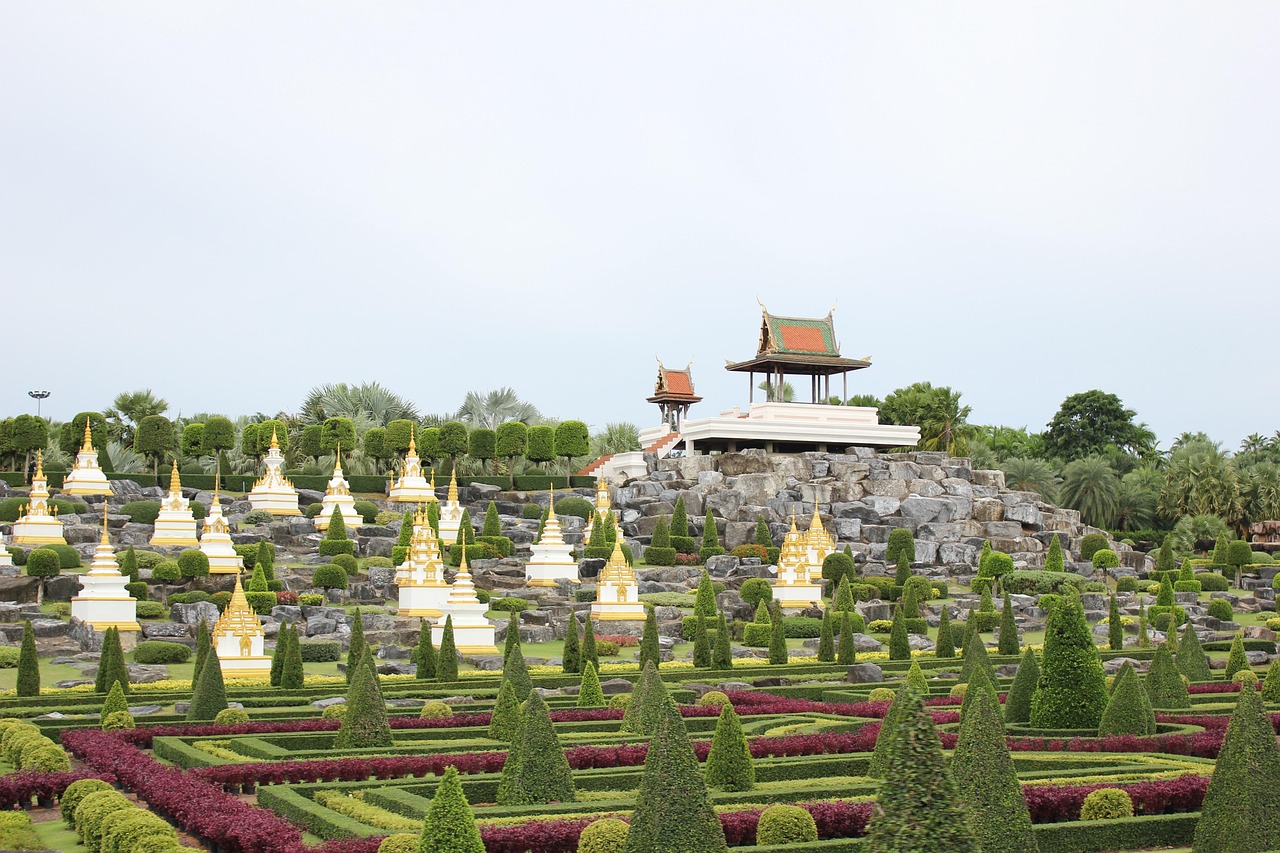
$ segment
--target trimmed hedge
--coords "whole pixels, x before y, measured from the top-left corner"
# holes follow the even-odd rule
[[[158,640],[147,640],[137,644],[134,653],[134,661],[139,664],[174,664],[187,662],[191,655],[191,649],[183,644]]]

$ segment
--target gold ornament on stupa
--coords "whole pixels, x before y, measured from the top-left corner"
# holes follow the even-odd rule
[[[212,629],[211,638],[224,674],[232,676],[254,676],[269,674],[271,667],[271,658],[264,653],[265,634],[258,617],[249,604],[241,582],[240,574],[237,573],[230,601]]]
[[[190,507],[190,501],[183,497],[176,456],[172,464],[169,491],[161,503],[161,508],[156,520],[150,544],[156,546],[173,546],[198,547],[197,526],[196,521]]]
[[[390,501],[416,503],[437,501],[434,482],[434,471],[430,483],[425,479],[419,455],[416,450],[416,425],[411,425],[411,436],[400,477],[392,483],[388,496]]]
[[[71,469],[64,480],[62,490],[65,495],[113,495],[111,487],[105,474],[100,467],[98,461],[98,453],[93,446],[90,419],[86,417],[84,436],[82,446]]]
[[[638,584],[635,573],[622,550],[622,535],[620,530],[615,537],[613,551],[597,578],[597,599],[591,606],[592,618],[598,621],[643,621],[646,616],[643,604],[639,601]]]
[[[130,579],[122,573],[109,539],[107,509],[104,503],[102,534],[87,572],[79,577],[80,591],[71,600],[71,616],[101,631],[114,626],[122,631],[141,631],[136,615],[136,601],[128,592],[126,586]]]
[[[264,459],[266,469],[263,476],[257,481],[247,497],[254,510],[266,511],[276,516],[293,516],[301,514],[298,504],[298,494],[293,484],[283,474],[285,459],[279,446],[277,430],[273,424],[272,437],[268,453]]]
[[[62,524],[57,518],[57,507],[49,505],[50,495],[47,485],[47,478],[43,471],[42,451],[37,450],[36,469],[24,514],[12,525],[13,545],[31,545],[66,544]]]
[[[445,620],[452,618],[455,646],[460,654],[497,654],[497,649],[494,643],[495,627],[485,616],[487,605],[479,601],[469,569],[464,547],[458,572],[452,585],[441,615],[432,627],[432,643],[437,646],[442,642]]]

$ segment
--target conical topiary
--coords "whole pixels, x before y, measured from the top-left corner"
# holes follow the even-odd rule
[[[646,607],[646,616],[637,660],[639,665],[642,669],[650,662],[656,667],[660,664],[660,657],[656,611],[654,607]]]
[[[1260,692],[1264,701],[1269,703],[1280,702],[1280,658],[1272,661],[1262,682]]]
[[[999,627],[999,632],[997,652],[1001,655],[1017,655],[1020,648],[1017,628],[1009,593],[1005,591],[1003,598],[1002,612]]]
[[[129,705],[123,691],[117,681],[112,686],[106,698],[99,718],[105,722],[110,714],[123,711],[127,713]]]
[[[757,624],[770,624],[772,620],[770,614],[769,605],[765,600],[761,600],[757,605],[753,621]]]
[[[1029,812],[1006,741],[998,703],[986,690],[968,690],[966,694],[967,709],[962,716],[957,742],[950,765],[962,805],[967,813],[982,853],[1035,853],[1038,849]]]
[[[707,617],[695,616],[695,627],[694,646],[692,655],[694,666],[698,668],[707,668],[711,666],[712,660],[712,651],[706,623]]]
[[[955,657],[955,648],[952,633],[948,606],[944,602],[940,608],[940,617],[935,646],[935,657],[940,658],[950,659]]]
[[[1151,703],[1145,688],[1131,664],[1126,662],[1122,667],[1113,685],[1099,728],[1098,736],[1125,735],[1147,736],[1155,733],[1156,722]]]
[[[974,695],[978,693],[985,693],[998,703],[998,694],[995,683],[983,667],[975,667],[971,674],[971,679],[967,684],[960,711],[962,721],[967,713],[972,703]]]
[[[579,665],[584,666],[589,662],[596,666],[599,672],[599,660],[592,616],[589,612],[584,623]]]
[[[1030,719],[1032,698],[1038,683],[1040,672],[1034,651],[1029,647],[1025,650],[1014,679],[1007,693],[1004,709],[1004,717],[1007,723],[1027,723]]]
[[[867,849],[873,853],[931,853],[942,850],[952,853],[978,853],[979,848],[952,776],[947,769],[940,740],[919,693],[908,690],[903,698],[903,709],[895,725],[886,777],[877,798],[879,809],[867,828]]]
[[[972,614],[966,626],[967,630],[967,636],[964,643],[960,679],[963,684],[971,681],[974,668],[979,667],[983,668],[991,680],[994,681],[994,670],[990,662],[989,657],[980,633],[976,628],[976,619]]]
[[[288,648],[289,623],[286,622],[281,626],[277,635],[275,647],[272,656],[272,661],[269,676],[269,684],[273,687],[279,687],[283,672],[285,656]]]
[[[366,649],[363,659],[357,664],[346,698],[347,709],[334,742],[334,749],[341,750],[386,747],[392,745],[392,736],[387,716],[385,703],[378,682],[378,678],[371,653]]]
[[[1046,557],[1044,571],[1065,572],[1065,563],[1060,542],[1059,537],[1056,533],[1052,535],[1051,543]],[[989,548],[989,541],[986,546]]]
[[[850,666],[856,662],[856,645],[853,635],[852,624],[848,613],[842,613],[837,656],[837,663],[842,666]]]
[[[1109,602],[1108,631],[1109,646],[1111,650],[1123,650],[1124,631],[1122,619],[1117,599],[1115,593],[1111,593]]]
[[[495,501],[490,501],[486,509],[485,517],[482,526],[482,536],[489,537],[497,537],[502,535],[500,518]]]
[[[529,697],[533,686],[521,648],[518,644],[513,646],[510,652],[504,660],[503,671],[503,680],[511,683],[515,692],[517,699],[522,702]]]
[[[487,733],[490,738],[510,743],[519,731],[520,704],[515,694],[514,688],[509,681],[502,681],[491,717]]]
[[[519,613],[513,610],[508,617],[508,624],[504,639],[503,657],[504,663],[511,650],[520,645],[519,624]]]
[[[906,615],[903,605],[900,600],[894,610],[891,626],[889,642],[889,660],[911,660],[911,652],[906,622]]]
[[[638,683],[627,705],[621,725],[621,731],[643,735],[652,735],[656,729],[658,718],[668,694],[655,666],[651,663],[646,663]]]
[[[125,575],[131,583],[139,581],[139,567],[137,557],[134,546],[130,545],[126,552],[122,557],[119,564],[121,574]]]
[[[1253,853],[1273,849],[1280,834],[1280,752],[1277,748],[1276,736],[1261,698],[1249,682],[1242,687],[1216,762],[1213,774],[1201,805],[1201,815],[1195,830],[1193,849],[1196,853]]]
[[[498,804],[506,806],[519,805],[523,806],[559,802],[574,802],[576,798],[570,767],[549,715],[549,711],[541,694],[533,692],[522,710],[518,736],[520,743],[518,748],[513,744],[504,767],[497,800]]]
[[[705,513],[703,536],[699,551],[700,558],[704,561],[710,558],[724,553],[724,549],[720,546],[716,522],[710,508]]]
[[[16,694],[20,697],[39,696],[41,682],[37,652],[33,627],[29,618],[24,623],[17,668]]]
[[[304,687],[305,675],[298,628],[295,624],[289,631],[289,645],[284,662],[281,680],[281,687],[287,689],[298,689]]]
[[[201,671],[199,679],[194,686],[192,696],[186,717],[186,722],[212,722],[220,712],[228,708],[222,671],[216,650],[211,649],[207,656]]]
[[[198,680],[202,667],[212,647],[210,632],[205,620],[201,617],[197,629],[195,656],[192,680],[193,686]]]
[[[1178,670],[1166,644],[1160,644],[1157,648],[1152,663],[1145,680],[1145,687],[1151,704],[1154,708],[1167,709],[1184,709],[1190,707],[1189,694],[1182,675]]]
[[[840,579],[835,593],[833,606],[835,610],[843,612],[853,610],[854,606],[854,600],[848,576],[846,575]]]
[[[485,848],[473,813],[463,791],[457,769],[449,766],[424,816],[419,850],[434,853],[485,853]]]
[[[562,655],[562,668],[565,673],[576,673],[582,671],[580,629],[576,614],[571,613],[568,621]]]
[[[264,540],[259,542],[255,554],[255,571],[260,567],[268,583],[268,590],[275,580],[274,567],[275,554],[273,545]]]
[[[1077,729],[1097,729],[1108,701],[1105,676],[1078,596],[1067,596],[1053,610],[1048,620],[1040,680],[1032,701],[1031,726],[1038,728]]]
[[[453,682],[458,680],[458,656],[455,642],[452,615],[446,617],[436,665],[438,682]]]
[[[580,682],[577,706],[583,708],[596,708],[605,706],[606,700],[594,665],[588,663],[584,668]]]
[[[118,682],[126,694],[130,693],[129,675],[117,628],[111,627],[105,631],[99,663],[99,668],[95,681],[95,692],[105,693],[109,691],[112,684]]]
[[[363,622],[360,609],[356,608],[353,615],[345,674],[348,685],[353,681],[355,667],[363,658],[366,647],[364,636]]]
[[[727,671],[733,669],[733,660],[729,629],[726,618],[722,612],[718,618],[718,622],[712,650],[712,669],[720,671]]]
[[[670,525],[670,537],[689,537],[689,532],[687,514],[683,494],[677,498],[674,508]]]
[[[392,549],[392,560],[394,565],[399,566],[406,561],[411,544],[414,522],[414,512],[404,512],[399,533],[396,544]]]
[[[823,614],[817,652],[817,661],[827,663],[836,661],[836,653],[831,614],[830,609],[824,609]]]
[[[786,642],[782,611],[780,606],[775,605],[772,618],[770,641],[768,649],[768,660],[771,665],[784,665],[788,663],[789,659],[788,647]]]
[[[753,759],[739,719],[731,704],[724,704],[721,709],[706,762],[705,783],[710,787],[726,791],[737,792],[751,790],[755,784],[755,773]]]
[[[894,583],[898,586],[904,586],[910,577],[910,559],[906,551],[900,551],[897,556],[896,564],[895,579]]]
[[[459,538],[468,545],[474,544],[475,540],[474,528],[469,514],[469,510],[463,509],[461,516],[459,530]]]
[[[1176,658],[1177,669],[1192,682],[1209,681],[1213,678],[1208,659],[1201,645],[1194,626],[1188,625],[1183,632]]]
[[[650,743],[624,853],[651,853],[658,850],[667,853],[714,853],[727,850],[725,835],[719,819],[712,807],[705,783],[678,709],[668,696],[664,696],[654,735]]]
[[[907,687],[904,683],[897,690],[881,722],[867,775],[873,778],[883,778],[887,771],[887,767],[892,748],[892,742],[896,732],[896,727],[906,702]]]
[[[694,615],[704,618],[712,618],[717,614],[716,594],[713,582],[708,572],[704,570],[697,589],[695,602]]]
[[[437,663],[436,654],[431,637],[431,627],[429,621],[425,618],[421,618],[420,625],[419,641],[415,651],[415,678],[421,680],[431,680],[437,678]]]
[[[1228,655],[1224,678],[1230,682],[1238,671],[1251,670],[1244,648],[1242,634],[1238,631],[1233,638]]]

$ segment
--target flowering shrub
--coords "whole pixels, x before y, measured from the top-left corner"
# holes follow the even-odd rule
[[[597,642],[609,642],[621,647],[637,647],[639,644],[639,638],[631,636],[617,635],[607,635],[595,634]]]

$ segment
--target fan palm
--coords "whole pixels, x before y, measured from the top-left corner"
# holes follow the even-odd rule
[[[1047,501],[1053,501],[1056,495],[1058,484],[1058,479],[1054,466],[1045,460],[1020,457],[1014,457],[1000,464],[1001,469],[1005,472],[1006,486],[1011,489],[1036,492]]]
[[[456,414],[456,418],[472,427],[494,429],[506,421],[519,421],[529,425],[537,425],[541,420],[541,416],[537,408],[532,404],[521,400],[514,390],[508,387],[504,387],[482,394],[474,391],[468,392],[461,407]]]
[[[1103,458],[1094,456],[1070,462],[1064,470],[1061,494],[1063,502],[1068,508],[1079,510],[1085,523],[1097,527],[1110,527],[1119,507],[1120,497],[1120,482],[1114,471]]]
[[[145,417],[163,414],[168,408],[168,402],[158,397],[148,388],[137,391],[120,393],[113,399],[113,405],[102,413],[107,422],[109,435],[124,445],[132,448],[138,423]]]
[[[1240,449],[1241,456],[1249,455],[1249,461],[1254,464],[1260,462],[1260,455],[1266,452],[1269,446],[1268,440],[1263,436],[1257,433],[1253,433],[1248,436],[1241,442]]]
[[[793,402],[794,398],[794,386],[790,383],[785,381],[781,384],[780,388],[767,379],[758,384],[757,389],[765,392],[766,402]]]
[[[343,417],[358,421],[364,420],[374,426],[386,426],[390,421],[399,419],[418,420],[418,412],[415,405],[375,381],[352,386],[345,383],[327,384],[313,388],[304,400],[300,414],[303,421],[308,424],[319,423],[330,417]]]
[[[1164,484],[1159,497],[1159,510],[1168,517],[1179,517],[1185,515],[1215,515],[1231,524],[1238,523],[1244,513],[1239,475],[1229,456],[1214,442],[1192,438],[1173,451],[1166,470]]]
[[[1252,466],[1241,477],[1243,513],[1247,521],[1255,521],[1280,519],[1280,467],[1273,462],[1265,461]]]
[[[1115,528],[1128,531],[1148,529],[1153,526],[1156,517],[1158,494],[1163,481],[1161,474],[1152,468],[1144,466],[1132,471],[1121,478],[1115,520]]]
[[[965,456],[970,442],[977,434],[977,427],[967,422],[972,407],[960,405],[961,392],[952,392],[950,388],[937,388],[924,411],[924,416],[919,424],[921,432],[920,448],[927,451],[940,451],[952,456]]]
[[[608,423],[604,430],[591,436],[590,441],[590,453],[591,457],[641,450],[638,427],[634,424],[628,422]]]

